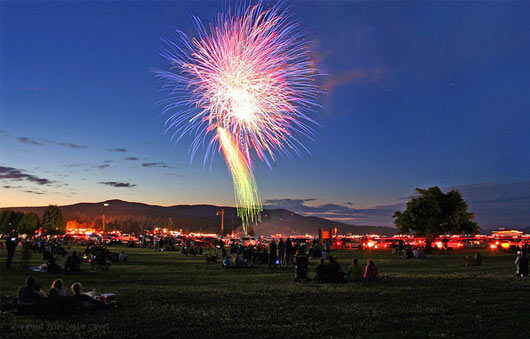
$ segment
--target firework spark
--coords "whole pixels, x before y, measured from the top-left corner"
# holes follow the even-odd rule
[[[190,37],[178,30],[173,39],[165,39],[166,47],[161,50],[161,55],[169,61],[171,68],[167,71],[156,71],[157,77],[163,80],[164,86],[170,93],[164,104],[164,111],[173,113],[166,123],[168,130],[173,130],[173,136],[177,141],[187,133],[195,136],[190,151],[192,160],[201,145],[207,145],[205,161],[216,152],[222,151],[233,178],[238,214],[242,218],[245,234],[249,223],[258,221],[262,209],[253,173],[255,157],[270,167],[278,153],[288,157],[307,149],[296,138],[300,136],[310,137],[312,132],[311,124],[315,122],[306,114],[314,111],[319,92],[315,79],[319,74],[312,61],[307,43],[300,32],[298,23],[288,15],[282,2],[267,8],[260,2],[254,6],[242,7],[219,14],[215,23],[206,27],[198,18],[193,17],[198,36]]]

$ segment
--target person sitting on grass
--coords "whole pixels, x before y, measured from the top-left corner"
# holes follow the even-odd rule
[[[50,272],[58,272],[62,270],[57,264],[54,256],[52,252],[48,249],[44,252],[43,257],[44,258],[42,259],[47,260],[47,271]]]
[[[233,264],[231,258],[232,257],[227,255],[224,260],[222,264],[222,267],[225,268],[232,268]]]
[[[78,256],[76,251],[73,251],[71,255],[67,257],[65,264],[65,271],[68,272],[73,272],[79,270],[82,262],[81,258]]]
[[[125,251],[122,251],[119,256],[118,259],[119,262],[126,262],[127,260],[127,255],[123,252]]]
[[[400,257],[402,259],[410,259],[414,258],[414,253],[409,246],[406,246]]]
[[[337,261],[335,257],[331,256],[329,256],[330,263],[328,265],[328,281],[331,282],[335,283],[339,282],[343,282],[345,274],[341,270],[340,264]]]
[[[109,256],[110,252],[104,248],[100,248],[95,254],[95,258],[94,258],[93,262],[97,267],[98,268],[102,270],[109,270],[110,265],[110,261]]]
[[[116,304],[107,304],[102,301],[96,299],[82,292],[82,287],[81,283],[77,282],[71,285],[71,290],[73,295],[73,299],[77,309],[81,311],[86,312],[102,310],[108,309],[114,306]],[[93,290],[92,293],[95,297],[95,293]]]
[[[517,269],[516,274],[521,277],[525,277],[529,275],[529,256],[528,258],[527,253],[526,249],[521,250],[515,261],[516,266],[517,264]]]
[[[53,281],[51,286],[52,290],[53,288],[57,290],[58,294],[61,296],[66,296],[66,291],[65,291],[63,282],[61,279],[57,279]]]
[[[19,288],[18,295],[18,299],[16,308],[18,313],[27,313],[37,311],[41,309],[46,299],[46,295],[44,291],[42,291],[33,276],[28,276],[26,279],[26,285]]]
[[[53,287],[52,287],[49,292],[44,305],[44,309],[47,314],[51,314],[62,313],[65,309],[66,302],[67,298],[65,296],[61,296],[58,289]]]
[[[363,271],[361,267],[359,266],[357,258],[353,258],[352,263],[349,267],[348,270],[348,275],[350,280],[353,281],[361,281],[363,278]]]
[[[327,282],[328,280],[328,269],[324,259],[322,258],[321,258],[316,268],[316,273],[314,277],[315,282],[316,281],[323,282]]]
[[[482,262],[482,259],[479,253],[476,253],[472,258],[470,255],[466,256],[466,266],[481,266]]]
[[[40,287],[33,276],[28,276],[26,279],[26,285],[19,288],[18,297],[19,301],[28,302],[37,302],[42,301],[46,298],[46,294]]]
[[[240,268],[246,266],[246,264],[244,260],[240,254],[237,254],[236,256],[235,263],[235,267],[239,267]]]
[[[379,280],[379,275],[378,268],[375,263],[372,259],[368,259],[363,278],[366,280]]]
[[[417,247],[415,247],[413,251],[414,258],[417,259],[425,259],[425,253],[422,251]]]
[[[476,253],[473,259],[474,265],[477,266],[481,266],[482,264],[482,258],[480,254],[481,253]]]

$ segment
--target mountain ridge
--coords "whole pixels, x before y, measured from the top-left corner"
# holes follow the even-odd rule
[[[168,206],[154,205],[138,202],[131,202],[118,199],[112,199],[99,202],[90,203],[84,202],[59,206],[66,220],[72,220],[82,223],[91,223],[95,226],[101,225],[101,220],[105,214],[106,225],[110,228],[117,227],[131,231],[135,229],[143,229],[150,226],[168,225],[174,228],[194,232],[211,232],[220,233],[220,217],[215,214],[218,210],[225,209],[225,232],[241,230],[241,223],[237,215],[237,208],[229,206],[219,206],[207,204],[187,205],[172,205]],[[314,216],[304,216],[286,209],[264,209],[261,216],[263,222],[252,226],[256,235],[267,235],[279,233],[286,234],[306,234],[318,235],[318,228],[337,228],[339,233],[350,233],[357,234],[376,233],[390,235],[395,233],[395,228],[379,226],[359,225],[353,225]],[[27,213],[32,212],[42,217],[46,206],[28,206],[26,207],[16,207],[0,208],[0,210],[13,210]]]

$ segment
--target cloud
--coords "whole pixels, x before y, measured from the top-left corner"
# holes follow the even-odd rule
[[[157,162],[153,163],[144,163],[143,162],[142,167],[149,167],[166,168],[174,168],[174,167],[166,163],[162,162]]]
[[[113,149],[108,149],[109,152],[127,152],[127,150],[123,148],[117,148]]]
[[[125,160],[132,161],[137,161],[140,159],[136,157],[126,157]]]
[[[23,188],[22,186],[18,186],[6,185],[1,186],[6,189],[18,189]]]
[[[316,198],[302,199],[292,199],[286,198],[288,199],[269,199],[265,200],[265,204],[266,208],[283,208],[299,211],[306,210],[310,207],[304,205],[307,202],[316,200]]]
[[[88,148],[88,146],[83,145],[79,145],[71,143],[61,142],[56,142],[54,143],[60,146],[67,147],[74,149],[79,149]]]
[[[265,208],[285,208],[295,212],[307,215],[313,215],[323,217],[333,217],[337,218],[342,217],[352,217],[356,211],[355,209],[344,205],[331,203],[312,206],[307,205],[306,202],[316,201],[316,198],[311,198],[307,199],[269,199],[265,201]]]
[[[170,176],[181,177],[185,177],[185,175],[177,173],[165,173],[166,176]]]
[[[304,199],[271,199],[265,200],[264,208],[271,209],[275,209],[280,208],[287,209],[305,216],[314,216],[342,222],[360,225],[392,226],[392,215],[401,205],[397,206],[393,205],[362,209],[350,207],[354,204],[350,202],[343,204],[337,204],[333,203],[314,205],[307,205],[308,202],[312,202],[318,200],[315,198]]]
[[[0,166],[0,179],[9,180],[14,180],[16,181],[25,180],[41,185],[48,185],[53,183],[53,181],[30,174],[25,173],[25,171],[20,169],[9,167]]]
[[[64,142],[59,142],[51,140],[40,140],[27,137],[18,137],[18,141],[22,143],[30,145],[41,146],[47,144],[51,144],[74,149],[79,149],[88,148],[87,146],[70,143]]]
[[[114,161],[112,160],[105,160],[104,163],[111,163]]]
[[[22,192],[34,194],[41,195],[45,194],[46,193],[30,190],[25,190]]]
[[[104,169],[110,167],[110,165],[108,164],[103,164],[105,165],[100,165],[95,168],[101,169]]]
[[[18,140],[19,141],[23,143],[31,145],[35,145],[42,146],[43,144],[43,143],[33,139],[31,139],[27,137],[19,137]]]
[[[110,182],[99,182],[99,184],[115,187],[122,188],[130,188],[135,187],[138,185],[129,183],[117,182],[112,181]]]

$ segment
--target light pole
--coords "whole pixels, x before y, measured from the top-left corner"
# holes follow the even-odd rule
[[[221,220],[221,238],[223,237],[224,229],[224,209],[220,209],[222,210],[216,212],[217,217],[218,216],[221,215],[222,219]]]
[[[105,233],[105,215],[103,212],[102,217],[102,223],[103,233]],[[109,203],[104,203],[103,205],[104,207],[108,207],[109,205]]]

